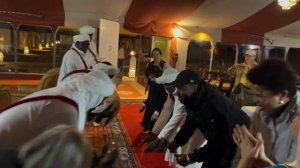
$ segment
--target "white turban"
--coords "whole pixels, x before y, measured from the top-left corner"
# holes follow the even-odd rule
[[[155,82],[158,84],[167,84],[172,82],[175,81],[176,78],[179,73],[176,69],[172,68],[167,68],[169,69],[164,70],[163,74],[158,78],[155,79]]]
[[[80,34],[85,34],[89,35],[90,34],[94,34],[95,32],[95,28],[92,27],[88,25],[83,25],[85,26],[80,27],[79,32],[80,30]]]
[[[90,41],[90,37],[88,35],[84,34],[81,34],[73,36],[73,41],[75,42],[79,41],[77,42]]]
[[[246,50],[245,55],[249,55],[256,56],[256,51],[251,49],[252,50]]]
[[[112,65],[108,65],[104,63],[97,63],[99,64],[95,64],[93,67],[94,70],[97,70],[105,72],[107,75],[111,75],[114,76],[119,73],[119,70],[113,66]]]
[[[115,89],[115,83],[114,85],[108,75],[102,71],[97,70],[93,70],[89,73],[87,73],[80,76],[71,80],[66,84],[61,87],[67,87],[74,91],[78,93],[75,99],[79,105],[79,110],[78,129],[82,131],[84,130],[84,127],[86,119],[87,112],[88,110],[97,106],[102,102],[104,98],[110,96],[114,93]]]

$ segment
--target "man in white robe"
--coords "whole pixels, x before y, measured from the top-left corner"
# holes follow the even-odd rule
[[[99,106],[91,112],[96,114],[94,115],[98,115],[105,110],[107,112],[108,116],[103,122],[107,124],[111,119],[117,115],[120,109],[120,98],[117,92],[115,91],[112,95],[104,100],[103,101]],[[103,63],[94,64],[93,69],[102,71],[106,73],[111,79],[113,83],[117,86],[121,83],[121,81],[118,77],[119,71],[118,69],[107,62],[101,62]],[[75,80],[73,79],[78,78],[85,74],[89,73],[92,70],[81,69],[83,70],[76,70],[69,73],[65,76],[62,79],[58,86],[62,86],[68,83],[69,83],[70,80]],[[100,122],[103,121],[101,117],[97,117],[97,119],[93,123],[94,126],[100,126]]]
[[[57,83],[59,84],[64,76],[69,73],[76,70],[86,69],[90,69],[86,61],[85,55],[89,47],[90,43],[90,39],[88,35],[75,35],[73,38],[75,45],[68,51],[66,53],[63,58],[63,60],[61,65],[60,72]]]
[[[90,46],[86,54],[87,61],[90,66],[94,66],[96,64],[100,62],[107,61],[105,58],[100,58],[97,49],[95,41],[96,37],[96,29],[88,25],[83,25],[85,26],[81,26],[79,30],[80,32],[80,34],[85,34],[90,36]]]
[[[62,124],[72,125],[83,132],[86,120],[87,111],[92,108],[97,107],[105,97],[111,96],[114,92],[115,86],[107,75],[103,71],[95,69],[88,73],[81,76],[82,77],[75,78],[64,85],[36,92],[30,95],[1,111],[0,112],[0,149],[16,149],[26,142],[30,140],[49,128]]]

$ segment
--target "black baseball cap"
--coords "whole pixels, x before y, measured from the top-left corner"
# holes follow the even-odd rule
[[[184,86],[188,84],[193,84],[197,85],[201,83],[201,78],[197,72],[190,70],[184,70],[180,72],[176,78],[174,82],[172,82],[172,86],[173,85],[178,88],[182,88]]]

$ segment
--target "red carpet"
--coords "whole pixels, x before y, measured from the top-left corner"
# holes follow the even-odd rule
[[[141,121],[143,116],[143,113],[138,113],[137,110],[138,110],[140,106],[138,105],[122,105],[121,109],[119,114],[122,121],[125,129],[129,138],[129,143],[133,144],[132,145],[132,149],[136,156],[136,158],[139,162],[141,168],[169,168],[168,163],[169,162],[164,161],[164,153],[158,153],[154,152],[148,153],[143,153],[144,147],[145,149],[146,145],[140,146],[135,143],[140,140],[146,136],[146,134],[140,134],[142,128],[140,124]]]

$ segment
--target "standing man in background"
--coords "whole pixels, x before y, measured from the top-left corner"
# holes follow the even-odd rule
[[[121,42],[119,47],[118,56],[118,68],[122,74],[123,70],[124,63],[125,57],[125,43],[123,42]]]
[[[83,25],[85,26],[81,26],[79,30],[80,32],[80,34],[84,34],[89,35],[90,39],[90,46],[86,54],[87,63],[88,63],[90,67],[92,67],[96,64],[100,62],[99,55],[97,51],[96,42],[95,44],[96,34],[96,29],[88,25]],[[101,62],[106,60],[102,59]]]
[[[232,89],[231,96],[234,101],[242,107],[243,106],[250,106],[255,105],[255,102],[249,88],[250,84],[250,82],[248,81],[246,76],[249,70],[257,66],[258,65],[256,61],[257,55],[256,51],[254,50],[246,50],[245,55],[245,60],[243,63],[239,64],[235,64],[231,67],[228,70],[228,75],[233,77],[234,75],[235,79],[234,85]]]
[[[90,69],[86,61],[86,53],[89,48],[90,42],[90,37],[87,35],[83,35],[85,34],[81,35],[77,35],[73,36],[74,44],[69,51],[67,51],[63,58],[60,70],[60,72],[57,83],[60,83],[63,77],[67,74],[75,70],[88,69]]]

